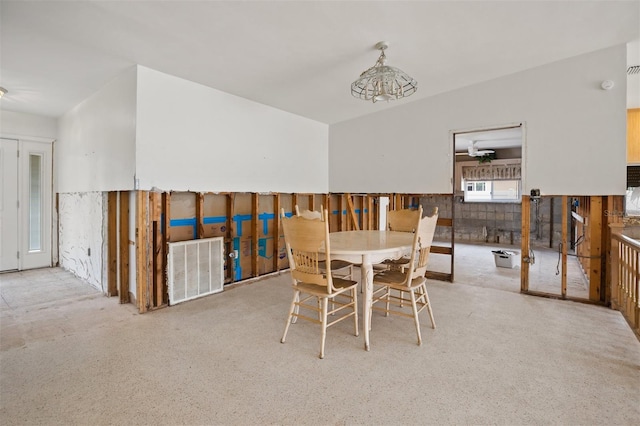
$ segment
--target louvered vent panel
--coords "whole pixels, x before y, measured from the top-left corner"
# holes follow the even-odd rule
[[[169,299],[171,305],[222,291],[224,286],[223,237],[169,243],[168,267]]]
[[[633,188],[640,187],[640,166],[627,166],[627,188]]]

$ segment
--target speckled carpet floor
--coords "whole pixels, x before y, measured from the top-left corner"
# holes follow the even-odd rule
[[[320,335],[318,326],[302,321],[291,326],[286,344],[279,343],[292,293],[288,273],[226,290],[222,293],[142,315],[130,305],[119,305],[117,299],[104,297],[66,272],[57,268],[0,275],[0,422],[4,425],[102,425],[349,425],[499,424],[632,425],[640,418],[640,344],[619,312],[602,307],[536,297],[479,286],[433,282],[428,283],[438,329],[431,329],[425,313],[422,319],[423,347],[417,346],[411,319],[373,315],[370,353],[363,350],[363,337],[352,336],[352,323],[342,322],[328,330],[325,359],[318,359]]]

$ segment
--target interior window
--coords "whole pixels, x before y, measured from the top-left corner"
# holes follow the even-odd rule
[[[500,202],[519,201],[521,195],[520,180],[499,180],[477,181],[463,181],[464,199],[470,202]]]

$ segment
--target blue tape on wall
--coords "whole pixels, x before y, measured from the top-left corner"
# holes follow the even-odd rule
[[[210,224],[225,223],[226,221],[226,216],[213,216],[209,217],[204,217],[203,220],[203,224]]]
[[[263,233],[264,235],[268,235],[268,220],[273,220],[276,216],[272,213],[263,213],[259,214],[258,218],[263,221]]]
[[[195,216],[194,218],[176,219],[171,219],[170,222],[170,226],[195,226],[196,222]]]
[[[274,255],[267,256],[267,241],[273,238],[260,238],[258,241],[258,255],[264,258],[268,259],[272,259]]]
[[[251,215],[236,215],[234,216],[233,217],[233,221],[237,223],[236,230],[238,236],[242,236],[242,222],[244,221],[251,220]]]
[[[242,279],[242,270],[240,266],[240,263],[239,256],[236,256],[233,261],[234,279],[236,281],[238,281]],[[233,239],[233,250],[239,253],[240,249],[240,238],[237,237]]]

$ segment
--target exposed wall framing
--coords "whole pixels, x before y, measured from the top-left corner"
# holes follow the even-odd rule
[[[108,251],[108,295],[119,295],[121,303],[134,302],[141,313],[169,305],[166,271],[168,243],[179,241],[223,236],[225,243],[225,285],[289,268],[279,218],[280,209],[291,215],[296,204],[302,209],[318,210],[322,207],[329,211],[330,232],[364,229],[378,229],[380,214],[378,210],[380,196],[387,196],[391,201],[391,208],[417,207],[423,194],[332,194],[226,193],[160,192],[137,191],[132,193],[115,191],[108,193],[109,246]],[[129,235],[130,210],[129,205],[130,194],[135,202],[135,238]],[[134,299],[129,290],[129,263],[134,261],[136,286]],[[438,225],[452,226],[452,218],[441,218]],[[434,248],[434,252],[452,254],[451,248]],[[128,251],[134,244],[135,252]]]
[[[108,295],[119,295],[121,304],[131,301],[129,289],[129,263],[135,261],[136,295],[134,301],[141,313],[168,305],[166,270],[168,242],[223,236],[225,243],[225,284],[232,283],[280,271],[289,268],[279,218],[280,209],[291,215],[296,204],[302,209],[318,210],[322,207],[329,211],[330,232],[364,229],[378,229],[380,197],[389,197],[389,209],[414,208],[421,204],[427,212],[436,204],[441,212],[437,226],[448,229],[453,243],[454,227],[454,196],[418,194],[322,194],[158,192],[136,191],[135,193],[111,191],[108,195]],[[562,228],[562,240],[571,239],[590,285],[590,300],[601,303],[610,300],[608,271],[610,244],[609,224],[622,221],[623,197],[592,197],[563,198],[563,216],[568,217],[568,204],[572,205],[571,238],[566,227]],[[432,251],[434,255],[447,255],[451,257],[451,269],[450,273],[430,271],[427,277],[453,282],[453,244],[433,244]],[[528,292],[527,270],[529,215],[525,215],[522,225],[522,273],[521,291]],[[135,242],[129,235],[129,195],[135,196]],[[522,198],[522,211],[529,211],[531,202],[527,196]],[[566,297],[566,277],[563,276],[562,297]],[[131,258],[129,247],[135,244],[135,259]],[[566,261],[566,247],[562,247],[562,258]],[[451,205],[439,206],[445,198]]]
[[[589,300],[601,303],[609,303],[611,296],[611,274],[606,272],[611,270],[610,266],[611,262],[610,252],[611,248],[611,238],[610,225],[622,222],[623,211],[623,196],[583,196],[573,198],[571,203],[572,209],[571,247],[575,249],[582,270],[589,283]]]

